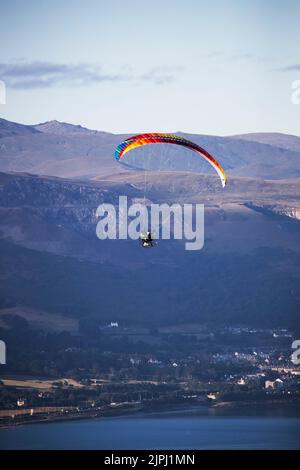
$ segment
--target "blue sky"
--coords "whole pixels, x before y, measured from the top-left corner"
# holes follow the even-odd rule
[[[0,0],[0,79],[5,81],[7,88],[6,105],[0,105],[1,117],[23,123],[36,123],[55,119],[113,132],[167,131],[227,135],[247,132],[272,131],[300,134],[300,107],[291,103],[292,82],[300,79],[300,1],[254,0],[203,1],[199,0],[151,0],[87,0],[45,1]]]

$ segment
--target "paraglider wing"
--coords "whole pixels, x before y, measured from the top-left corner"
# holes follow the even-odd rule
[[[197,153],[210,163],[217,172],[221,180],[223,188],[225,187],[227,179],[226,175],[224,171],[220,165],[212,155],[204,149],[198,145],[182,137],[178,136],[174,134],[154,133],[149,133],[145,134],[141,134],[131,137],[119,144],[115,151],[115,159],[120,160],[124,154],[133,149],[137,147],[149,144],[164,143],[180,145],[189,148]]]

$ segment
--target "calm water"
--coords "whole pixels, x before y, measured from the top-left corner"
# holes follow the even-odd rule
[[[0,429],[0,449],[7,449],[177,449],[300,449],[300,415],[291,411],[277,409],[272,412],[266,410],[250,415],[236,413],[220,411],[200,411],[155,413],[148,415],[139,415],[114,418],[105,418],[94,420],[82,420],[78,421],[28,425],[14,428]]]

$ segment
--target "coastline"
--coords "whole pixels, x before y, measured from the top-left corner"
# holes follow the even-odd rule
[[[34,424],[46,424],[58,422],[104,419],[116,419],[124,417],[142,417],[161,416],[172,414],[193,414],[201,416],[261,416],[259,415],[272,416],[276,415],[283,416],[300,416],[300,402],[293,403],[282,400],[274,401],[268,403],[256,402],[220,402],[213,404],[197,404],[195,403],[146,407],[142,405],[138,405],[97,410],[86,410],[62,414],[56,413],[43,414],[32,416],[28,415],[13,419],[9,417],[1,422],[0,420],[0,428],[10,428]]]

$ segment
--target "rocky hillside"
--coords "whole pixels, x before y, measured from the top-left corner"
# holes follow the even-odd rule
[[[152,250],[143,250],[137,242],[129,240],[98,241],[95,234],[96,225],[95,210],[102,201],[117,204],[119,194],[128,196],[131,201],[140,200],[143,195],[143,174],[135,172],[90,182],[53,178],[44,178],[23,174],[0,174],[1,223],[0,228],[0,296],[2,309],[21,305],[47,312],[80,317],[89,315],[104,320],[117,319],[124,324],[144,324],[157,325],[191,321],[221,323],[250,323],[258,325],[292,325],[297,321],[300,304],[299,244],[300,224],[296,217],[299,209],[300,193],[299,181],[264,181],[233,177],[229,186],[223,191],[214,176],[196,174],[155,172],[148,175],[147,201],[156,202],[205,202],[205,245],[200,252],[186,252],[182,241],[163,240]]]

